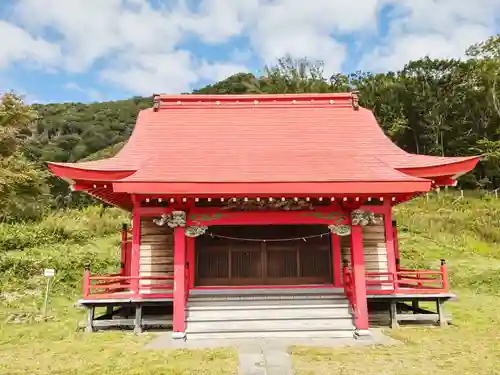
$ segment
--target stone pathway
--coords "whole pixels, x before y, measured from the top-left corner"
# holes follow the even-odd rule
[[[291,358],[290,357],[285,346],[272,345],[262,342],[260,346],[256,344],[247,346],[241,346],[239,349],[239,375],[292,375],[293,373]]]
[[[259,339],[193,340],[172,340],[170,332],[165,333],[158,336],[146,345],[146,349],[153,349],[157,350],[166,349],[198,349],[221,348],[237,348],[239,357],[239,375],[293,375],[293,369],[291,359],[288,353],[288,348],[293,345],[328,348],[335,348],[347,346],[395,345],[399,342],[385,335],[379,330],[372,329],[372,338],[366,340],[342,339]]]

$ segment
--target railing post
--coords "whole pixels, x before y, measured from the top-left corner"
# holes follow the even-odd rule
[[[185,297],[186,305],[188,299],[190,288],[190,265],[189,260],[186,260],[185,275]]]
[[[446,263],[447,262],[443,259],[441,259],[441,264],[440,269],[442,280],[442,286],[445,291],[448,291],[449,289],[448,273]]]
[[[83,280],[83,298],[86,299],[89,297],[90,293],[90,265],[85,265],[84,269]]]
[[[187,253],[188,273],[188,288],[190,289],[194,288],[195,276],[195,238],[190,237],[186,239],[187,243],[186,245],[187,249]]]
[[[333,283],[335,287],[342,287],[342,281],[343,263],[341,259],[341,255],[340,238],[339,236],[332,233],[330,236],[331,240],[331,247],[333,266],[332,264],[333,276]]]
[[[392,220],[392,232],[393,236],[394,252],[396,267],[396,271],[399,272],[400,270],[400,255],[399,242],[398,235],[397,222],[396,220]]]
[[[126,261],[127,243],[127,234],[128,236],[127,229],[127,224],[122,224],[121,241],[121,257],[120,270],[120,274],[121,276],[125,276],[125,265]]]

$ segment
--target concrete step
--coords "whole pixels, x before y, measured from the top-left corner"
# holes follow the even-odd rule
[[[349,315],[348,317],[307,319],[285,319],[265,320],[261,319],[253,320],[245,319],[239,320],[235,319],[231,320],[193,321],[188,321],[186,325],[186,332],[192,333],[197,332],[201,333],[210,332],[237,331],[260,331],[264,332],[273,331],[292,331],[313,330],[317,331],[322,330],[352,330],[352,319]]]
[[[322,302],[318,303],[315,301],[292,302],[268,301],[250,301],[248,302],[220,303],[188,303],[185,309],[194,311],[199,310],[242,310],[281,309],[343,309],[351,307],[347,301],[338,301]]]
[[[231,301],[258,300],[321,300],[325,299],[332,300],[342,300],[346,299],[345,295],[341,294],[302,294],[297,294],[299,295],[287,294],[280,295],[278,294],[256,294],[234,295],[190,295],[189,298],[190,301],[222,301],[226,300]]]
[[[187,338],[195,340],[198,339],[240,339],[263,338],[340,338],[353,338],[353,329],[347,330],[322,330],[318,331],[304,330],[306,331],[296,330],[255,332],[245,331],[229,331],[202,333],[187,333]]]
[[[327,305],[322,306],[307,306],[304,308],[301,306],[252,306],[246,309],[234,309],[228,308],[224,309],[210,308],[191,308],[187,310],[187,321],[200,320],[219,320],[266,319],[305,319],[351,317],[350,309],[347,307],[334,307]]]
[[[193,307],[200,307],[217,306],[221,307],[226,306],[243,306],[241,307],[250,306],[282,306],[299,305],[306,306],[329,305],[348,306],[348,301],[345,299],[325,299],[327,298],[320,299],[316,298],[308,299],[291,299],[269,298],[263,299],[255,299],[233,300],[197,300],[189,299],[187,306],[188,308]]]
[[[303,295],[339,295],[344,296],[344,292],[343,288],[324,287],[310,288],[283,288],[277,287],[275,288],[260,288],[244,289],[240,288],[232,289],[195,289],[190,291],[190,297],[217,296],[234,296],[257,295],[292,295],[296,296]]]

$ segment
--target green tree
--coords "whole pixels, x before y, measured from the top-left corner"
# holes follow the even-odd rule
[[[13,93],[6,93],[0,99],[0,220],[7,221],[22,219],[31,219],[39,217],[43,212],[48,201],[48,193],[49,189],[47,184],[48,174],[45,170],[41,169],[34,163],[27,160],[17,149],[30,134],[30,130],[37,116],[30,106],[25,105],[21,97]]]

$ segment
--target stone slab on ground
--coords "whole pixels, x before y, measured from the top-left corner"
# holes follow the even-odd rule
[[[259,339],[224,339],[174,340],[171,336],[171,332],[162,333],[153,338],[151,342],[146,345],[146,349],[204,349],[227,348],[234,348],[238,349],[243,346],[256,345],[279,346],[288,347],[292,346],[329,347],[357,346],[388,345],[394,345],[400,342],[391,338],[383,333],[381,329],[370,329],[372,336],[370,339],[362,340],[357,340],[353,338],[305,338]]]
[[[172,339],[171,333],[165,333],[158,336],[145,346],[148,349],[158,350],[167,349],[203,349],[226,348],[234,348],[238,350],[239,362],[239,375],[293,375],[292,361],[288,352],[288,348],[292,346],[302,346],[328,348],[333,348],[345,346],[393,345],[399,342],[383,334],[381,330],[371,330],[371,337],[361,340],[357,340],[353,338],[331,339],[326,338],[310,339],[305,339],[301,338],[295,339],[226,339],[216,340],[212,339],[208,340],[178,340]]]

